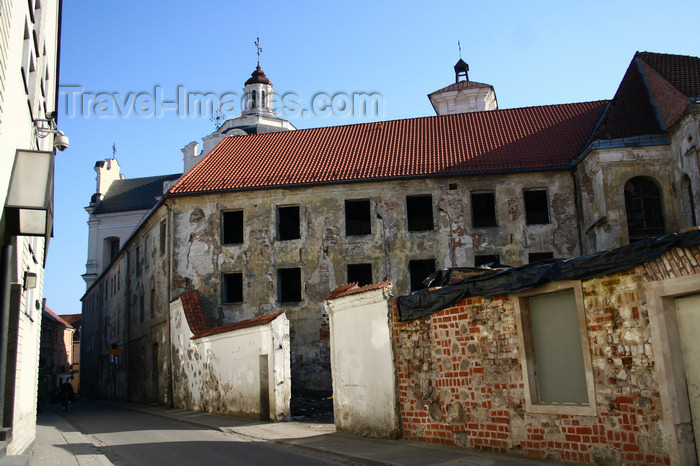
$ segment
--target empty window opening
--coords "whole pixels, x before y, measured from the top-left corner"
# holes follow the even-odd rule
[[[656,185],[651,179],[644,177],[634,177],[625,184],[625,203],[628,227],[629,241],[632,242],[645,238],[664,234],[664,221],[662,209],[660,192]]]
[[[222,231],[222,244],[238,244],[243,243],[243,211],[227,211],[222,213],[222,222],[223,226]]]
[[[346,235],[350,236],[355,235],[364,235],[371,234],[370,209],[370,204],[369,200],[345,200]]]
[[[475,255],[474,262],[475,267],[486,266],[495,266],[500,264],[498,255]]]
[[[286,268],[278,270],[278,298],[280,302],[285,303],[301,302],[301,268]]]
[[[367,285],[372,284],[372,269],[371,264],[347,264],[347,283],[358,283],[358,286],[363,286]]]
[[[243,302],[243,273],[223,273],[222,300],[225,303],[239,303]]]
[[[549,215],[547,195],[547,190],[533,190],[531,191],[524,191],[524,199],[526,215],[526,223],[530,225],[535,224],[549,224]]]
[[[406,199],[407,212],[408,228],[409,231],[419,231],[434,230],[432,195],[423,195],[421,196],[408,196]]]
[[[278,207],[277,212],[277,220],[278,240],[291,240],[300,238],[300,225],[299,206],[290,206],[288,207]]]
[[[490,227],[497,226],[496,220],[495,199],[495,194],[491,192],[491,193],[471,193],[472,215],[472,221],[473,227],[478,228]]]
[[[423,260],[411,260],[409,263],[410,285],[410,291],[413,292],[426,288],[426,286],[423,282],[428,276],[435,272],[435,259],[425,259]]]
[[[533,263],[541,261],[548,261],[554,259],[554,254],[551,252],[537,252],[535,253],[529,253],[528,256],[528,261],[529,263]]]

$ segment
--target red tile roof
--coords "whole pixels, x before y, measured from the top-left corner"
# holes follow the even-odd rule
[[[435,94],[444,92],[455,91],[472,88],[492,88],[494,87],[488,84],[470,81],[462,81],[452,84],[433,92],[428,96]]]
[[[590,102],[499,110],[320,128],[226,138],[194,168],[180,179],[169,191],[168,195],[182,195],[211,192],[222,192],[288,186],[295,186],[391,179],[460,175],[474,173],[513,172],[562,168],[568,165],[581,151],[602,115],[607,101]]]
[[[700,59],[695,57],[644,52],[638,52],[634,57],[625,74],[596,135],[598,138],[609,139],[662,134],[682,115],[691,98],[700,96]]]
[[[68,323],[73,327],[77,329],[80,328],[82,319],[82,314],[69,314],[67,315],[60,315],[61,318]]]
[[[183,309],[191,331],[195,336],[210,329],[210,326],[206,318],[202,304],[202,294],[196,291],[180,294],[180,299],[183,305]]]
[[[67,328],[73,328],[70,324],[58,315],[52,311],[52,310],[45,306],[43,310],[43,313],[45,313],[49,319],[53,320],[60,325],[64,326]]]
[[[646,52],[638,52],[635,56],[651,66],[679,91],[688,97],[700,97],[700,58],[690,56],[666,54]]]
[[[383,288],[391,284],[391,281],[385,281],[378,284],[372,284],[359,287],[357,282],[345,284],[340,286],[331,292],[331,294],[325,300],[330,300],[345,296],[347,296]]]
[[[220,326],[214,327],[208,330],[191,337],[194,339],[213,335],[246,328],[265,325],[269,323],[286,311],[280,311],[280,312],[261,315],[247,320]]]
[[[192,291],[180,295],[185,315],[190,328],[193,334],[192,339],[194,339],[251,327],[265,325],[284,313],[284,311],[258,316],[254,318],[243,321],[215,327],[210,327],[207,321],[202,304],[202,296],[200,292],[196,291]]]

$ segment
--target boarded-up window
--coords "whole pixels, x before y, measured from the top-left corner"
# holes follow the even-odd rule
[[[539,403],[565,403],[588,404],[584,365],[580,337],[580,332],[574,293],[572,290],[528,298],[529,299]]]

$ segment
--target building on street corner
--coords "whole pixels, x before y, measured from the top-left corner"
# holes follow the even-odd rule
[[[56,149],[66,150],[69,139],[57,129],[56,111],[58,94],[61,10],[61,0],[30,0],[0,2],[0,128],[0,204],[2,208],[0,219],[0,409],[0,455],[14,455],[29,452],[36,434],[37,380],[42,316],[43,274],[49,240],[52,234],[53,206],[53,166]]]

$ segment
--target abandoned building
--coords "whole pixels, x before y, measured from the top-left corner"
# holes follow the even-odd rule
[[[323,301],[340,285],[354,281],[361,285],[391,281],[394,294],[403,295],[423,288],[423,279],[438,269],[493,264],[522,265],[548,259],[570,258],[612,249],[646,237],[675,232],[696,225],[700,174],[698,167],[700,73],[699,58],[643,52],[635,54],[612,100],[499,110],[492,86],[468,81],[466,62],[455,67],[455,83],[429,95],[438,116],[300,130],[276,120],[259,131],[235,118],[204,139],[202,155],[194,142],[184,148],[185,172],[179,179],[164,180],[165,188],[130,234],[95,237],[93,258],[108,258],[89,272],[88,288],[83,300],[83,389],[97,396],[191,406],[178,397],[172,364],[174,338],[185,338],[188,332],[173,334],[175,303],[182,294],[196,291],[201,294],[201,307],[210,327],[224,326],[283,311],[289,325],[291,392],[332,391],[329,324]],[[273,89],[260,69],[246,84],[246,111],[276,119],[258,96]],[[92,211],[97,213],[118,182],[99,187],[105,166],[117,161],[109,160],[98,169],[98,196],[93,196]],[[236,409],[221,400],[196,406],[200,409],[236,413]],[[219,359],[219,364],[232,364],[232,357]],[[289,380],[272,373],[268,380]],[[118,247],[107,239],[119,237]],[[269,365],[270,372],[286,367]],[[234,398],[237,387],[227,387]]]

